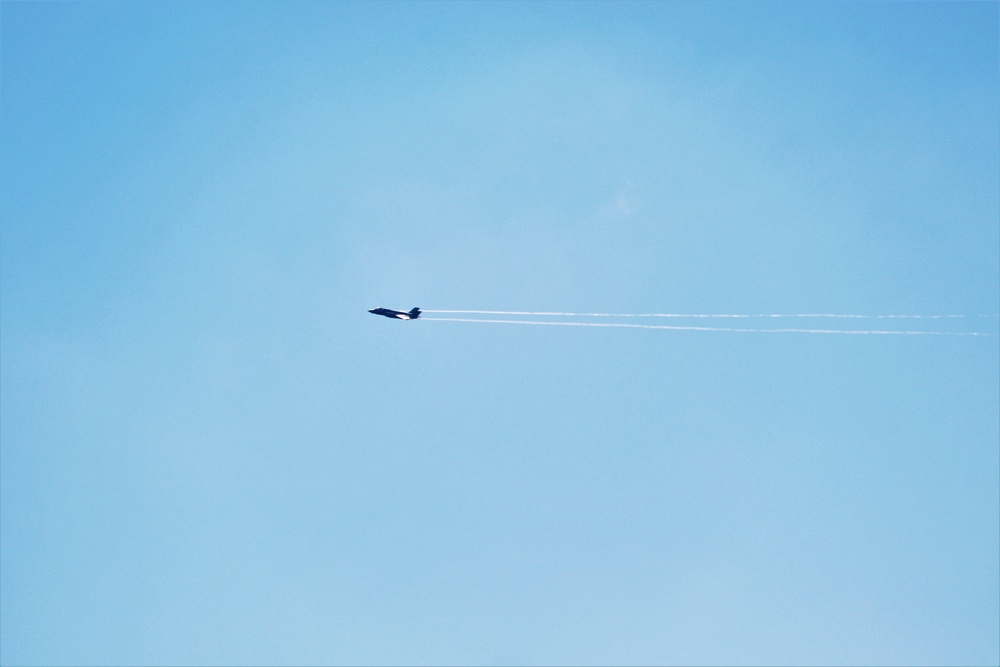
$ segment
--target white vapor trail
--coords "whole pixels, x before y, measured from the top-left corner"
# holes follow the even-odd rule
[[[464,318],[431,318],[421,317],[421,321],[463,322],[523,325],[560,326],[650,329],[697,331],[762,333],[800,333],[854,335],[930,335],[953,336],[991,336],[994,334],[978,332],[918,331],[892,330],[861,330],[782,328],[777,329],[668,325],[631,324],[627,323],[572,322]],[[523,313],[534,315],[554,315],[554,313]],[[455,311],[423,311],[427,312],[457,312]],[[462,312],[489,312],[487,311],[458,311]]]
[[[982,317],[987,318],[998,316],[986,315],[968,315],[960,314],[938,315],[868,315],[846,314],[816,314],[812,313],[800,314],[694,314],[672,313],[581,313],[559,312],[505,311],[477,310],[425,310],[421,311],[427,313],[508,315],[529,316],[590,317],[610,317],[617,318],[640,317],[671,318],[723,318],[740,319],[763,318],[820,318],[843,319],[957,319]]]

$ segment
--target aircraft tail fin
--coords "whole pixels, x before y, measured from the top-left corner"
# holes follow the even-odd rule
[[[408,314],[409,314],[411,319],[416,319],[420,317],[421,311],[419,308],[415,307],[414,308],[410,310]]]

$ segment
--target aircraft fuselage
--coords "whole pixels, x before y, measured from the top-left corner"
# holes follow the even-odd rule
[[[409,312],[399,311],[383,308],[375,308],[368,311],[370,313],[396,319],[406,320],[410,320],[419,318],[421,312],[419,308],[412,308]]]

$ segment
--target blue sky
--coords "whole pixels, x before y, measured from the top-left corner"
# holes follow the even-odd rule
[[[1000,112],[997,3],[2,3],[2,92],[0,531],[0,660],[4,664],[845,664],[988,665],[1000,661]],[[990,332],[994,337],[798,335],[390,321],[365,313],[374,307],[579,312],[953,314],[992,316],[884,325]]]

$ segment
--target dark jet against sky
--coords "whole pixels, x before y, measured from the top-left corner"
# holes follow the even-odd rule
[[[370,313],[387,317],[405,320],[410,320],[419,318],[421,312],[420,309],[415,307],[408,312],[392,310],[391,309],[381,308],[372,309],[368,311]]]

